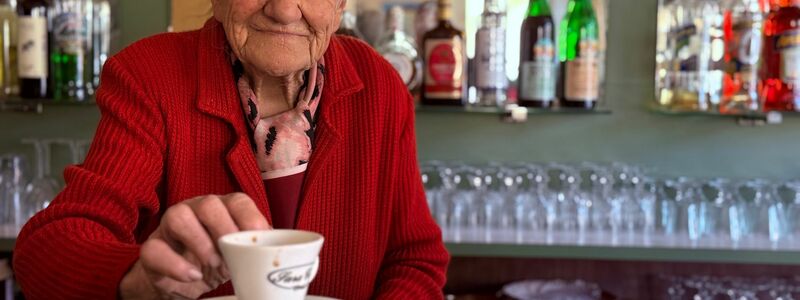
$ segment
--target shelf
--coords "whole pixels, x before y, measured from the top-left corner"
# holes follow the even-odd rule
[[[789,265],[800,265],[800,252],[779,250],[750,250],[716,249],[666,248],[588,246],[566,245],[539,245],[517,244],[486,244],[464,243],[445,243],[452,257],[483,257],[506,258],[549,258],[572,259],[629,261],[689,262],[722,263],[757,264]]]
[[[20,112],[42,114],[48,107],[63,107],[67,106],[71,107],[92,106],[95,104],[93,96],[82,102],[58,102],[51,99],[38,99],[28,100],[17,97],[9,97],[11,98],[0,99],[0,112]]]
[[[473,107],[469,106],[465,107],[457,106],[443,106],[417,105],[416,112],[435,113],[460,113],[483,114],[490,114],[501,115],[505,112],[499,108],[491,107]],[[593,109],[567,108],[553,108],[549,109],[537,108],[528,108],[528,115],[553,115],[566,114],[581,115],[612,114],[611,110],[605,107],[600,107]]]
[[[636,261],[719,263],[790,265],[800,265],[800,252],[787,250],[717,249],[669,248],[660,247],[604,246],[557,245],[537,244],[463,243],[447,242],[446,246],[452,257],[481,257],[504,258],[539,258],[595,260]],[[0,240],[0,252],[9,252],[13,251],[16,239],[12,237],[2,236]]]
[[[784,116],[800,116],[800,113],[787,111],[783,112],[774,111],[769,113],[761,112],[755,112],[732,114],[724,114],[717,111],[690,111],[674,110],[661,106],[656,103],[651,103],[646,106],[651,111],[660,114],[678,116],[695,116],[718,117],[725,118],[748,119],[757,119],[766,120],[777,115]]]
[[[451,254],[456,257],[544,258],[638,261],[688,262],[734,263],[757,264],[800,265],[800,241],[788,239],[778,244],[771,243],[767,237],[753,237],[734,246],[727,237],[707,237],[691,243],[685,233],[669,235],[655,233],[645,236],[639,233],[601,234],[580,234],[572,232],[529,232],[519,234],[511,230],[488,232],[480,230],[450,230],[444,229],[442,235]]]

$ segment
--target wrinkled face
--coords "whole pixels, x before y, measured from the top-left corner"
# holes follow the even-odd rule
[[[235,54],[249,70],[276,77],[288,76],[303,70],[309,69],[311,65],[322,57],[328,46],[331,37],[338,28],[346,0],[212,0],[215,18],[223,24],[229,42]]]

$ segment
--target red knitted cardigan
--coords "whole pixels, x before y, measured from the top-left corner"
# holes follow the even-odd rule
[[[200,31],[162,34],[135,43],[108,61],[96,99],[102,116],[85,163],[65,169],[66,187],[47,209],[36,215],[22,230],[14,250],[13,267],[27,299],[116,299],[119,282],[139,256],[140,245],[158,225],[165,208],[198,195],[244,192],[253,198],[268,220],[272,220],[263,184],[251,148],[229,61],[225,53],[226,38],[220,23],[211,19]],[[328,73],[322,97],[315,145],[305,182],[296,227],[320,233],[327,238],[321,254],[321,268],[308,293],[346,299],[441,299],[449,257],[427,207],[416,158],[413,102],[403,83],[391,66],[369,47],[356,39],[334,36],[325,55]],[[233,291],[229,282],[208,295],[230,295]]]

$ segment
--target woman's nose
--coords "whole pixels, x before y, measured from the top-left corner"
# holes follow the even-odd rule
[[[272,19],[276,22],[281,24],[288,25],[302,20],[302,13],[299,6],[299,0],[268,0],[264,8],[264,14]]]

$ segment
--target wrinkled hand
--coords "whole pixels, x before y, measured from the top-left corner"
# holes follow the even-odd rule
[[[262,230],[271,228],[266,219],[260,212],[252,199],[240,192],[223,196],[203,196],[188,200],[170,207],[164,214],[159,226],[142,246],[139,259],[121,281],[119,291],[121,299],[194,299],[216,288],[231,277],[216,246],[217,239],[226,234],[247,230]]]

